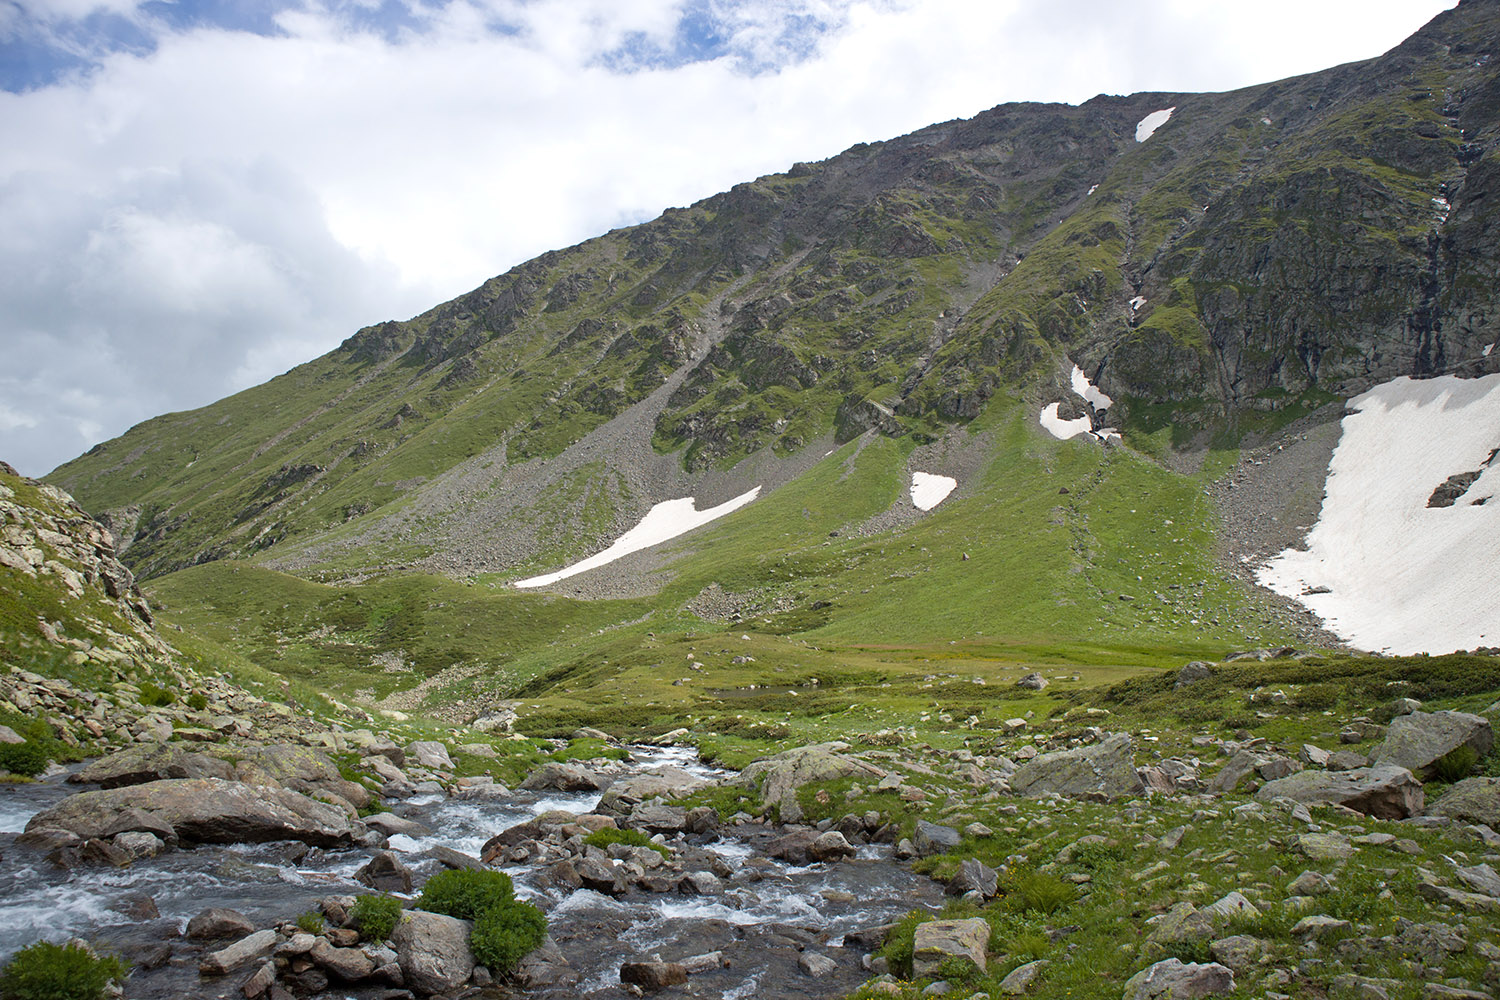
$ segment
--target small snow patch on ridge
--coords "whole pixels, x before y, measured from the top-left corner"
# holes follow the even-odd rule
[[[1287,549],[1256,570],[1261,584],[1300,601],[1324,618],[1328,628],[1359,647],[1399,654],[1440,653],[1495,644],[1500,635],[1500,585],[1493,568],[1500,564],[1500,503],[1486,503],[1500,492],[1500,462],[1493,459],[1500,440],[1500,374],[1471,380],[1450,376],[1420,380],[1397,378],[1353,399],[1329,467],[1325,498],[1318,522],[1307,536],[1307,551]],[[1479,473],[1449,506],[1428,506],[1438,486]]]
[[[1137,124],[1135,138],[1138,143],[1146,141],[1163,125],[1169,120],[1176,108],[1176,106],[1156,111],[1146,116]]]
[[[1096,410],[1101,411],[1107,410],[1112,404],[1112,399],[1092,384],[1080,367],[1075,364],[1072,369],[1070,381],[1073,392],[1091,404]]]
[[[1040,417],[1041,426],[1058,439],[1065,440],[1082,435],[1092,435],[1092,421],[1087,415],[1069,420],[1061,418],[1059,414],[1060,403],[1052,403],[1042,410]]]
[[[912,473],[910,495],[914,506],[923,511],[931,510],[943,501],[957,487],[957,480],[951,477],[917,471]]]
[[[612,562],[624,556],[674,538],[732,512],[756,499],[762,488],[757,487],[718,506],[699,512],[693,497],[675,499],[656,504],[636,526],[623,534],[607,549],[556,572],[515,582],[517,588],[541,587]]]

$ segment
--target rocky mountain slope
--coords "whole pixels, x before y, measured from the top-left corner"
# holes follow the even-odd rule
[[[946,440],[999,407],[1064,400],[1064,418],[1085,412],[1065,389],[1073,362],[1115,403],[1109,414],[1130,447],[1153,454],[1255,439],[1394,376],[1500,371],[1495,314],[1497,127],[1496,4],[1467,0],[1382,58],[1229,93],[1101,96],[1080,106],[1013,104],[756,180],[649,222],[534,259],[425,314],[360,330],[337,350],[264,385],[198,411],[155,418],[49,476],[109,518],[127,564],[148,577],[212,559],[266,555],[278,566],[346,573],[413,565],[452,575],[550,568],[602,547],[660,500],[689,494],[715,504],[757,484],[772,489],[800,475],[833,445],[870,430],[916,445]],[[1171,116],[1141,142],[1137,123],[1169,108]]]

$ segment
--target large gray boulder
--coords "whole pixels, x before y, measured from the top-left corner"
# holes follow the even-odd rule
[[[1404,767],[1386,765],[1340,772],[1304,771],[1267,783],[1255,794],[1258,800],[1269,802],[1281,797],[1309,805],[1339,805],[1379,819],[1398,820],[1422,814],[1425,798],[1422,784]]]
[[[1425,781],[1435,775],[1437,761],[1461,746],[1469,746],[1479,757],[1487,754],[1493,745],[1493,734],[1489,720],[1481,716],[1461,712],[1444,711],[1432,713],[1415,712],[1392,719],[1384,740],[1371,754],[1372,765],[1389,764],[1407,768]]]
[[[1132,740],[1128,734],[1112,734],[1097,744],[1038,756],[1017,770],[1010,778],[1011,789],[1030,798],[1055,793],[1071,798],[1106,801],[1144,793],[1144,785],[1134,766]]]
[[[1182,963],[1178,958],[1171,958],[1157,963],[1138,973],[1127,982],[1122,995],[1123,1000],[1192,1000],[1231,993],[1235,988],[1233,971],[1217,963]]]
[[[934,920],[916,926],[913,945],[913,968],[915,977],[920,978],[935,975],[944,962],[953,958],[966,959],[983,973],[987,965],[987,947],[990,934],[990,925],[982,918]]]
[[[469,946],[472,923],[445,915],[418,910],[406,911],[391,936],[391,943],[398,955],[398,961],[407,987],[422,995],[450,992],[465,984],[472,974],[476,963]]]
[[[1451,786],[1428,810],[1431,815],[1444,816],[1459,822],[1484,825],[1500,829],[1500,778],[1490,777],[1471,777],[1458,782]]]
[[[326,753],[311,747],[286,744],[273,744],[250,749],[234,766],[234,779],[250,784],[279,786],[314,797],[340,800],[357,809],[370,804],[370,794],[363,786],[343,778],[337,766]]]
[[[668,765],[611,784],[604,793],[595,811],[603,814],[627,818],[638,804],[656,799],[670,800],[686,796],[713,783],[696,776],[681,768]]]
[[[134,808],[171,829],[180,841],[218,843],[254,843],[295,839],[314,846],[329,847],[352,845],[365,831],[363,824],[352,823],[345,810],[286,789],[250,785],[239,782],[210,778],[162,780],[124,787],[78,793],[31,818],[26,829],[63,829],[85,839],[106,837],[121,813]]]
[[[549,762],[532,771],[518,787],[522,790],[552,790],[571,792],[601,791],[609,786],[611,779],[597,774],[591,770],[574,763]]]
[[[754,761],[729,783],[733,786],[756,790],[763,803],[778,805],[780,818],[785,823],[799,822],[804,815],[796,796],[799,789],[810,783],[833,781],[849,777],[859,777],[877,781],[886,775],[885,771],[857,757],[844,753],[850,746],[840,741],[795,748],[765,759]]]
[[[106,789],[121,787],[160,780],[190,778],[232,778],[234,768],[228,762],[208,754],[188,751],[180,746],[163,743],[133,745],[90,763],[68,777],[70,783],[97,784]]]

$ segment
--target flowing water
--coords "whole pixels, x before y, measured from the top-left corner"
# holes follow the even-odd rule
[[[727,829],[701,848],[716,853],[733,871],[722,894],[706,897],[639,893],[616,899],[589,890],[563,891],[540,884],[532,867],[508,868],[520,894],[547,911],[551,935],[583,981],[575,985],[530,991],[526,996],[610,1000],[627,996],[618,983],[621,963],[658,957],[670,961],[718,951],[724,964],[690,977],[692,993],[714,997],[825,997],[847,992],[865,977],[858,950],[842,948],[845,933],[887,921],[915,907],[934,907],[941,901],[938,886],[892,861],[887,847],[862,847],[857,859],[830,865],[795,866],[768,858],[759,849],[778,832],[755,825]],[[39,850],[14,845],[29,818],[75,790],[59,777],[35,784],[0,787],[0,958],[40,938],[59,941],[77,935],[132,958],[137,967],[125,988],[128,999],[235,996],[247,970],[218,980],[200,979],[196,970],[202,948],[180,937],[188,919],[210,905],[238,910],[261,927],[294,919],[327,895],[370,891],[351,879],[372,853],[366,849],[305,851],[293,844],[212,846],[173,851],[118,869],[102,865],[59,869]],[[422,881],[440,868],[421,854],[439,844],[475,856],[490,836],[547,810],[591,811],[599,794],[519,793],[504,801],[467,801],[431,795],[393,803],[393,809],[435,831],[427,837],[393,836],[390,844]],[[673,764],[708,778],[723,776],[697,762],[690,749],[636,747],[632,772]],[[835,972],[813,979],[797,967],[803,950],[822,954],[838,963]],[[372,997],[376,991],[337,990],[329,996]],[[687,858],[698,857],[693,846],[681,845]]]

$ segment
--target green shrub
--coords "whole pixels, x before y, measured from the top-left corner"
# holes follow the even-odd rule
[[[76,943],[61,945],[42,941],[17,951],[0,972],[0,1000],[102,1000],[111,982],[124,979],[129,970],[128,965],[116,956],[97,956],[86,946]]]
[[[361,940],[378,942],[388,939],[400,918],[403,909],[401,900],[393,895],[359,895],[350,911],[351,924],[359,931]]]
[[[1462,780],[1470,775],[1479,759],[1478,753],[1469,745],[1461,745],[1437,760],[1433,765],[1435,778],[1440,781],[1450,783]]]
[[[1006,897],[1010,905],[1023,912],[1033,912],[1045,915],[1052,914],[1070,905],[1077,899],[1078,891],[1076,885],[1049,873],[1027,871],[1019,874],[1009,888]]]
[[[470,941],[471,950],[477,962],[486,967],[495,975],[502,975],[513,970],[526,955],[541,945],[547,933],[547,921],[541,911],[532,904],[512,901],[485,911],[476,918]]]
[[[187,705],[192,709],[198,711],[202,711],[206,709],[208,705],[208,700],[206,696],[199,692],[193,692],[186,700]]]
[[[35,777],[47,768],[49,760],[47,749],[39,742],[30,740],[18,744],[0,743],[0,769],[28,777]]]
[[[670,850],[663,845],[654,843],[640,831],[603,828],[587,836],[584,840],[585,844],[607,850],[609,845],[618,843],[634,847],[645,847],[654,850],[665,859],[670,859]]]
[[[149,681],[142,681],[140,685],[140,700],[142,705],[148,707],[164,707],[170,705],[176,700],[174,694],[170,691]]]
[[[322,913],[315,911],[306,911],[298,916],[295,922],[297,927],[301,930],[314,935],[320,934],[325,930],[326,922]]]
[[[1389,885],[1394,886],[1395,879],[1388,881],[1382,872],[1371,869],[1348,867],[1336,876],[1336,891],[1328,895],[1323,903],[1326,915],[1355,923],[1369,923],[1391,915],[1395,909],[1392,898],[1381,898],[1381,894]]]
[[[447,870],[434,875],[426,884],[415,904],[416,908],[449,915],[461,919],[474,919],[488,910],[514,902],[514,890],[511,878],[503,872],[488,870]]]

